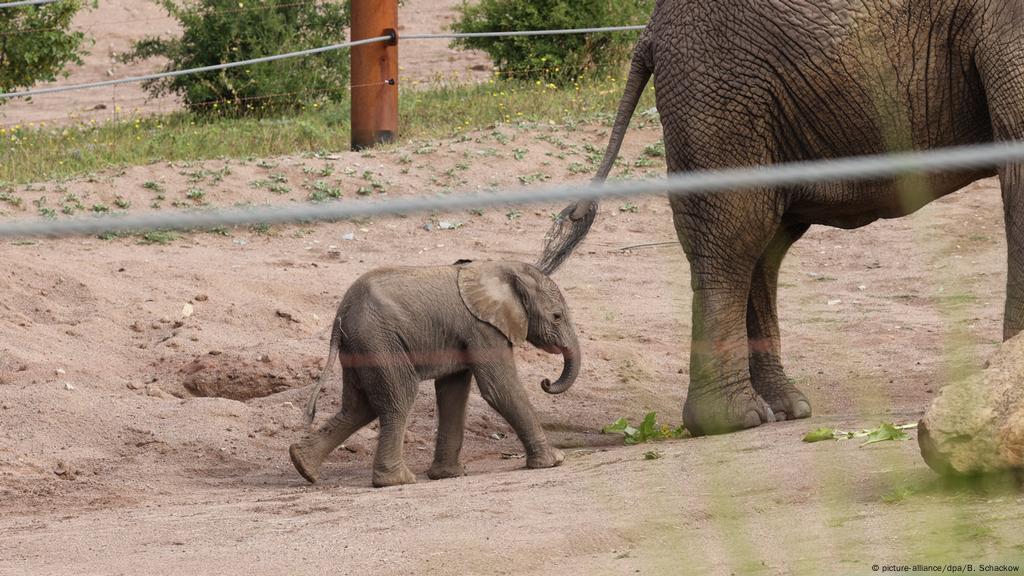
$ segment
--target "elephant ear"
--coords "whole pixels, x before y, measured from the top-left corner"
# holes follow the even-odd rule
[[[474,317],[495,327],[515,346],[525,340],[527,333],[527,314],[516,291],[512,286],[513,276],[508,269],[496,263],[475,263],[458,266],[458,287],[463,301]]]

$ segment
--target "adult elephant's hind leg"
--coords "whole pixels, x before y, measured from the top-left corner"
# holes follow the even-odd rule
[[[428,472],[428,477],[432,479],[450,478],[465,475],[465,469],[459,460],[464,434],[467,402],[470,390],[471,372],[467,370],[456,374],[437,379],[435,383],[438,423],[434,460]]]
[[[776,420],[808,418],[811,414],[810,402],[785,374],[781,360],[781,338],[778,324],[777,305],[777,292],[778,276],[781,263],[789,247],[807,230],[808,226],[781,226],[755,267],[752,278],[747,309],[747,329],[749,349],[749,366],[753,389],[770,405]]]
[[[1018,73],[1024,66],[1024,16],[1018,8],[1000,14],[1006,19],[1000,33],[986,36],[976,50],[976,57],[991,120],[994,139],[1000,141],[1024,141],[1024,78]],[[1002,167],[999,171],[1003,202],[1007,243],[1007,276],[1004,315],[1003,337],[1006,341],[1024,330],[1024,164],[1019,162]]]
[[[291,460],[296,469],[307,481],[314,483],[318,481],[320,466],[327,456],[345,441],[351,435],[374,420],[376,416],[363,392],[355,385],[356,374],[350,369],[346,369],[343,373],[342,407],[330,420],[315,433],[300,441],[291,445],[289,451]]]
[[[683,412],[684,425],[694,435],[725,433],[773,421],[772,411],[751,386],[746,319],[746,311],[752,276],[756,264],[778,227],[778,221],[770,207],[761,205],[766,197],[762,192],[732,193],[727,195],[671,197],[677,234],[690,262],[693,296],[690,382]]]

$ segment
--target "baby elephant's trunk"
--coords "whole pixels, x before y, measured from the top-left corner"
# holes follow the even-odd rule
[[[570,345],[559,348],[564,360],[563,369],[561,374],[557,381],[553,382],[545,378],[541,384],[544,391],[551,394],[559,394],[564,392],[572,386],[578,375],[580,367],[580,350],[578,341],[574,336]]]

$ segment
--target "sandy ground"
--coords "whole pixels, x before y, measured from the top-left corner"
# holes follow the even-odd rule
[[[416,485],[376,490],[369,486],[375,432],[367,428],[328,460],[319,486],[308,486],[291,467],[285,449],[302,434],[300,407],[327,352],[328,324],[346,287],[363,272],[380,265],[449,263],[457,258],[535,259],[555,205],[324,224],[185,234],[165,245],[141,245],[139,237],[0,243],[0,525],[0,574],[407,574],[552,574],[571,569],[583,574],[870,574],[872,564],[1022,563],[1024,500],[1017,492],[959,490],[943,486],[924,464],[913,441],[860,448],[855,441],[803,444],[803,433],[823,425],[852,429],[918,419],[938,389],[958,374],[979,368],[999,341],[1006,255],[997,183],[985,180],[901,220],[881,222],[853,232],[817,227],[795,246],[782,271],[780,299],[787,369],[814,404],[814,418],[724,436],[629,447],[597,430],[616,419],[656,410],[662,423],[678,424],[687,382],[690,306],[687,262],[676,245],[621,249],[674,239],[665,198],[606,203],[586,243],[556,276],[573,310],[583,340],[584,370],[575,388],[560,397],[543,394],[538,381],[559,371],[560,359],[527,347],[518,350],[520,373],[552,439],[570,453],[562,468],[523,470],[522,448],[506,424],[473,393],[464,456],[470,476],[445,482],[427,480],[435,423],[432,386],[423,385],[405,447]],[[366,201],[355,190],[375,180],[385,196],[430,195],[443,190],[522,186],[521,180],[581,181],[570,167],[589,162],[588,145],[604,147],[606,126],[492,129],[444,142],[412,142],[372,153],[134,167],[59,184],[41,183],[16,189],[22,208],[0,203],[1,216],[30,216],[42,196],[49,207],[130,202],[132,212],[202,202],[215,206],[304,199],[318,179],[342,191],[346,202]],[[642,153],[661,133],[650,124],[630,132],[622,163],[636,175],[661,173],[665,166]],[[282,196],[254,186],[273,178],[291,188]],[[336,384],[321,407],[322,420],[338,405]]]
[[[801,444],[803,433],[823,425],[851,429],[918,419],[940,386],[981,364],[999,342],[1005,274],[1005,249],[998,187],[986,180],[908,217],[849,232],[815,227],[793,250],[782,271],[780,300],[787,366],[814,406],[814,418],[725,436],[629,447],[596,431],[618,418],[656,411],[663,422],[678,424],[687,381],[691,297],[686,261],[677,245],[624,248],[674,240],[669,209],[663,198],[607,203],[588,240],[557,276],[574,312],[584,345],[584,372],[570,393],[548,397],[537,384],[560,369],[559,359],[526,347],[518,351],[520,373],[550,435],[570,456],[562,468],[524,471],[520,446],[508,426],[473,393],[464,457],[470,476],[435,483],[426,479],[434,431],[433,388],[424,384],[405,447],[419,484],[383,490],[369,488],[375,431],[364,430],[324,465],[322,485],[307,486],[292,468],[285,449],[302,434],[300,407],[326,355],[329,322],[346,287],[363,272],[380,265],[449,263],[457,258],[535,259],[555,205],[305,226],[238,229],[182,235],[165,245],[93,238],[0,244],[0,530],[0,574],[551,574],[574,570],[582,574],[870,574],[872,564],[1024,564],[1024,499],[1017,492],[959,490],[941,485],[920,459],[914,441],[859,448],[856,442]],[[356,190],[377,181],[386,196],[431,195],[444,191],[587,179],[588,144],[603,149],[608,129],[597,125],[568,130],[545,127],[491,129],[447,142],[412,142],[374,153],[141,166],[58,184],[40,183],[15,190],[23,207],[0,203],[0,216],[30,217],[41,197],[52,210],[130,202],[132,212],[204,203],[212,206],[303,200],[320,179],[356,203]],[[63,82],[82,82],[158,69],[117,65],[110,58],[143,34],[173,32],[173,24],[148,1],[104,0],[75,24],[101,37],[84,65]],[[35,99],[0,107],[3,123],[48,121],[174,109],[173,100],[147,103],[136,86]],[[444,43],[423,43],[401,52],[406,80],[487,72],[481,56],[450,51]],[[441,31],[454,2],[407,1],[401,12],[405,32]],[[634,174],[661,173],[665,166],[641,152],[661,134],[649,125],[632,131],[623,155]],[[338,405],[334,385],[321,408],[322,420]],[[276,179],[291,190],[280,196],[267,191]]]
[[[67,77],[34,88],[93,82],[163,71],[164,63],[158,59],[140,63],[124,64],[117,61],[116,56],[129,50],[134,42],[147,36],[180,34],[177,22],[153,2],[146,0],[100,0],[95,9],[81,11],[74,20],[73,29],[83,31],[91,44],[81,66],[70,65]],[[115,86],[38,96],[29,101],[20,100],[0,106],[0,125],[63,124],[93,120],[97,121],[114,120],[134,115],[171,112],[180,106],[173,95],[151,100],[138,83]],[[400,77],[405,84],[413,87],[437,81],[473,81],[488,77],[491,69],[490,62],[482,52],[451,49],[447,40],[409,42],[400,51]],[[461,0],[406,0],[399,10],[399,33],[417,34],[446,32],[454,17],[453,10]]]

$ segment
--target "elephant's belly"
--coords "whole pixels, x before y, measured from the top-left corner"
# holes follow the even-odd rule
[[[879,219],[894,218],[911,214],[933,200],[954,192],[977,180],[996,175],[994,170],[985,170],[932,176],[924,178],[909,178],[895,181],[851,183],[824,183],[795,193],[788,199],[784,219],[790,222],[824,225],[847,229],[857,228],[871,223]]]

